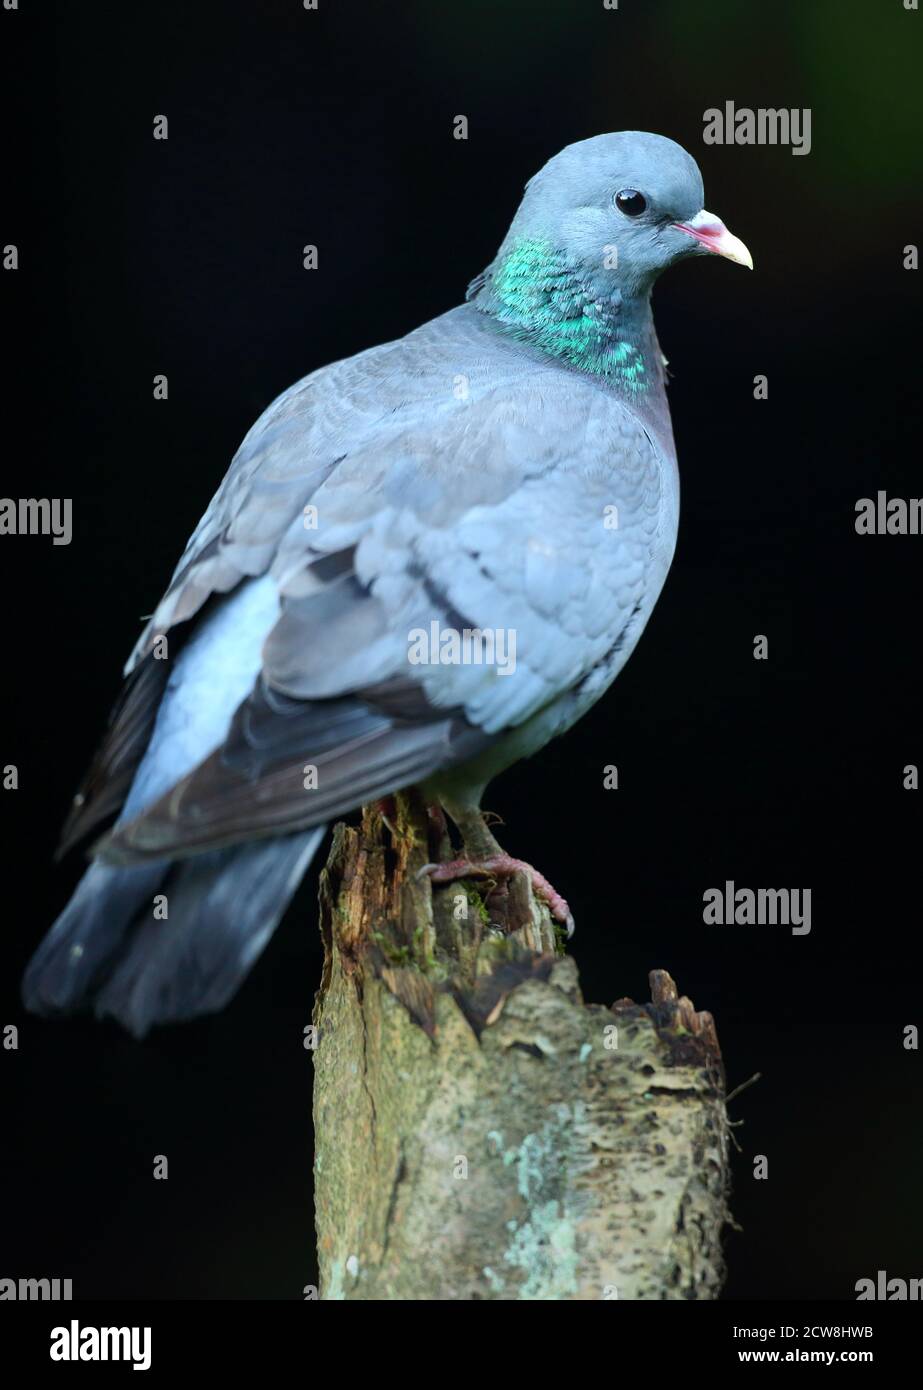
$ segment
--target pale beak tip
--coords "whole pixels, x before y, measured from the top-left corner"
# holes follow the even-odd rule
[[[738,239],[739,243],[739,256],[738,263],[751,270],[755,269],[752,255],[749,249],[743,242]]]
[[[700,242],[707,250],[752,270],[754,267],[751,253],[742,240],[731,233],[720,219],[705,210],[703,210],[688,222],[672,224]]]
[[[713,244],[705,243],[709,249],[726,259],[753,271],[754,265],[752,255],[749,249],[741,239],[724,229],[721,235],[715,239]]]

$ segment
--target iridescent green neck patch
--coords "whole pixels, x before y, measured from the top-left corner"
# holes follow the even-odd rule
[[[474,300],[475,306],[492,317],[518,337],[587,372],[613,379],[633,393],[648,389],[643,352],[628,338],[629,329],[614,312],[607,312],[577,272],[549,243],[538,239],[522,239],[503,258]]]

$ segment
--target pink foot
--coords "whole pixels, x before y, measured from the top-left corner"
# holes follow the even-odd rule
[[[386,826],[393,839],[397,840],[397,832],[394,823],[397,817],[397,805],[396,798],[392,796],[387,796],[372,803]]]
[[[506,878],[521,871],[529,877],[533,890],[548,906],[553,917],[565,927],[568,938],[573,935],[575,924],[566,900],[559,894],[543,875],[527,862],[512,857],[504,853],[500,853],[474,861],[462,858],[438,864],[427,864],[420,871],[419,877],[428,876],[434,883],[446,883],[470,876],[478,876]]]

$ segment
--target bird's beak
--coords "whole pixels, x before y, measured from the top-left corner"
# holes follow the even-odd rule
[[[672,224],[675,228],[684,232],[694,238],[707,250],[753,270],[753,262],[751,254],[745,244],[730,232],[719,218],[704,209],[689,221]]]

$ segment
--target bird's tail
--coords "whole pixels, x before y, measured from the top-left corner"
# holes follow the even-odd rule
[[[69,902],[30,961],[23,980],[23,1000],[30,1012],[54,1016],[93,1007],[97,1016],[112,1015],[139,1038],[155,1023],[175,1022],[218,1010],[233,996],[269,940],[322,839],[326,828],[322,826],[297,834],[215,850],[188,859],[119,867],[96,861],[88,869]]]

